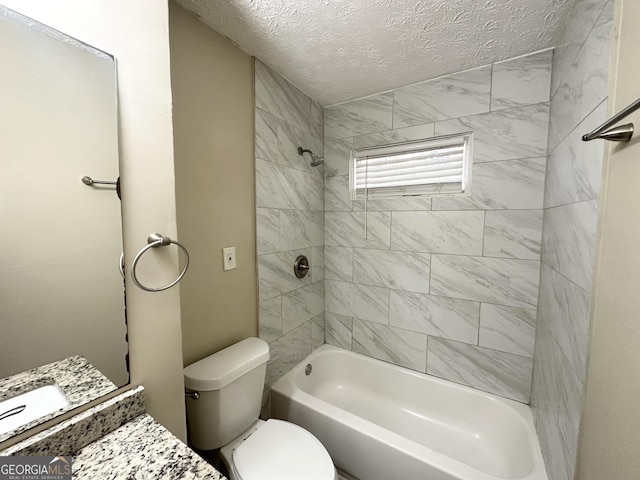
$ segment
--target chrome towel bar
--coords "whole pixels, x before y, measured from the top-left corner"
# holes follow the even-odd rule
[[[189,255],[187,250],[183,245],[176,241],[157,233],[152,233],[147,240],[149,244],[142,248],[134,258],[131,269],[131,277],[136,286],[146,291],[153,292],[159,292],[170,288],[179,282],[187,271],[189,264]],[[162,287],[156,288],[148,287],[141,284],[136,275],[136,268],[139,260],[146,251],[152,248],[156,248],[169,245],[174,244],[180,248],[184,252],[185,261],[184,268],[175,280],[169,284]]]
[[[614,127],[614,125],[626,117],[640,108],[640,98],[625,108],[598,127],[589,133],[582,136],[582,141],[588,141],[596,139],[601,139],[620,142],[629,142],[633,136],[634,130],[634,124],[630,123]]]

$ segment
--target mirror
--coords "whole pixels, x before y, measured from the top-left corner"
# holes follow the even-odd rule
[[[124,283],[118,267],[122,247],[121,206],[114,185],[84,184],[81,177],[88,176],[95,180],[114,181],[119,177],[116,74],[114,57],[0,6],[0,106],[0,233],[0,379],[79,354],[113,383],[112,389],[128,384]]]

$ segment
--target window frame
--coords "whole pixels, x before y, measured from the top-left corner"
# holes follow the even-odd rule
[[[472,177],[473,151],[473,132],[463,132],[449,135],[445,135],[410,141],[387,144],[371,147],[363,147],[356,149],[351,149],[349,164],[349,188],[351,200],[357,200],[383,198],[396,198],[408,196],[426,196],[430,197],[458,195],[469,195]],[[356,171],[358,159],[389,156],[417,152],[421,152],[460,144],[463,148],[462,182],[426,183],[401,187],[379,187],[370,189],[366,187],[356,189],[357,178]],[[460,189],[448,190],[452,185],[460,185]]]

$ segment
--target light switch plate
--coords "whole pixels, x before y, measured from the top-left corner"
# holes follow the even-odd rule
[[[224,247],[223,250],[223,270],[226,271],[231,270],[236,268],[236,254],[235,247]]]

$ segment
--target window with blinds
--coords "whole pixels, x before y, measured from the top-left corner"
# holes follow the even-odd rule
[[[370,148],[355,149],[351,151],[350,166],[350,190],[352,199],[423,195],[440,195],[468,193],[471,181],[472,147],[472,132],[454,135],[436,137],[419,141],[394,144]]]

